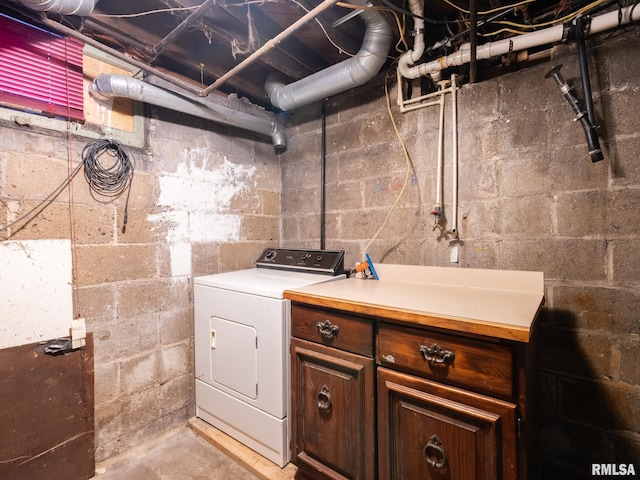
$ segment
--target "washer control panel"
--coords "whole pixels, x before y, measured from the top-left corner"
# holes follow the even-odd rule
[[[266,248],[255,262],[257,267],[280,269],[284,270],[301,271],[312,273],[321,273],[334,275],[338,275],[344,273],[344,251],[283,249],[273,248]]]

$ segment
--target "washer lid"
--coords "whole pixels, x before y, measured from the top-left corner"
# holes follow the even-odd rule
[[[302,272],[274,270],[262,268],[249,269],[198,277],[194,277],[194,284],[213,287],[245,293],[275,298],[283,298],[283,292],[288,289],[298,288],[318,283],[344,278],[344,275],[335,276]]]

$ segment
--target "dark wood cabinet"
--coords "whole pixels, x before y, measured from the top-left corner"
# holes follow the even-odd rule
[[[377,372],[378,398],[379,480],[419,479],[432,480],[448,479],[471,480],[518,479],[516,439],[516,405],[413,376],[379,368]]]
[[[376,474],[375,453],[376,449],[375,422],[374,379],[375,374],[373,358],[322,344],[334,342],[350,350],[363,350],[373,352],[372,324],[325,312],[311,309],[297,308],[292,321],[292,332],[304,331],[307,338],[318,335],[315,342],[294,337],[291,342],[292,407],[291,412],[292,458],[298,469],[297,478],[324,479],[351,479],[372,480]],[[351,335],[350,328],[361,328],[364,324],[364,329],[359,330],[360,335]],[[363,342],[363,335],[368,339]]]
[[[292,458],[298,469],[298,477],[307,479],[426,480],[522,480],[527,478],[529,455],[524,425],[528,415],[531,393],[527,388],[528,355],[525,343],[510,340],[432,328],[426,325],[397,321],[390,316],[357,314],[345,310],[294,302],[292,310]]]

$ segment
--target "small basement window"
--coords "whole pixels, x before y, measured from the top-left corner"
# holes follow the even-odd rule
[[[136,68],[110,55],[74,39],[67,38],[0,13],[0,121],[10,121],[18,125],[38,127],[94,139],[106,137],[134,147],[144,148],[144,119],[143,104],[126,98],[117,98],[105,105],[97,103],[88,93],[89,85],[96,76],[102,73],[114,73],[132,76],[140,71]]]
[[[0,89],[0,105],[29,112],[83,122],[85,118],[83,102],[83,43],[71,38],[67,38],[4,15],[0,13]]]

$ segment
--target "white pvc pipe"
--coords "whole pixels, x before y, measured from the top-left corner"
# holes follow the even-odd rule
[[[454,238],[458,238],[458,230],[457,226],[458,218],[458,134],[457,111],[457,93],[456,75],[452,73],[451,78],[452,100],[452,147],[453,151],[452,170],[452,225],[450,232]]]
[[[425,47],[424,32],[425,23],[423,19],[418,17],[423,17],[423,13],[422,0],[410,0],[409,3],[410,10],[415,16],[413,17],[415,33],[413,49],[403,53],[400,57],[398,64],[399,71],[407,78],[404,72],[410,70],[410,66],[413,65],[420,60],[424,52]]]
[[[445,100],[445,92],[442,92],[439,101],[440,110],[439,125],[438,151],[437,168],[436,204],[438,215],[442,214],[443,201],[442,200],[443,175],[444,163],[444,126],[445,112],[444,108]],[[436,222],[440,219],[436,218]]]
[[[506,54],[511,51],[515,52],[562,41],[564,33],[564,25],[558,25],[546,29],[524,34],[499,41],[486,43],[477,47],[476,60],[487,59]],[[401,71],[403,78],[417,78],[421,76],[431,75],[432,77],[439,78],[440,71],[449,67],[462,65],[470,62],[470,44],[466,43],[460,46],[459,50],[447,56],[422,64]],[[592,18],[588,34],[592,35],[633,21],[640,20],[640,8],[636,8],[631,15],[634,6],[629,6],[619,10],[615,10]],[[620,12],[621,17],[619,22],[618,16]]]

